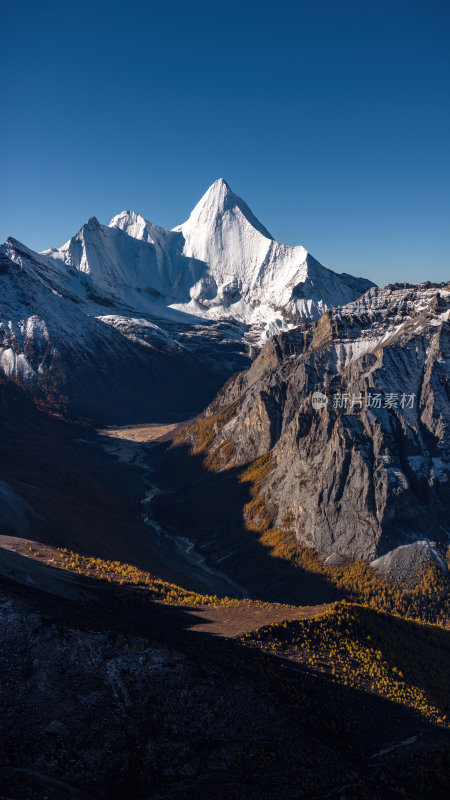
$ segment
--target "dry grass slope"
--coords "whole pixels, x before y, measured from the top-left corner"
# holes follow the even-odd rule
[[[173,441],[176,446],[190,441],[192,445],[192,453],[195,454],[205,453],[209,448],[218,432],[232,417],[235,411],[235,406],[230,406],[225,412],[214,414],[207,417],[199,417],[192,424],[187,427],[183,428]]]
[[[79,575],[95,578],[108,583],[123,586],[135,587],[144,591],[149,598],[166,604],[182,606],[216,606],[232,608],[242,607],[258,609],[267,608],[284,608],[283,604],[273,603],[266,603],[258,600],[240,599],[207,595],[187,590],[177,585],[161,579],[130,564],[106,560],[94,557],[84,556],[64,548],[57,551],[57,555],[48,562],[52,566],[62,568]],[[30,549],[30,554],[36,558],[42,557],[39,550]]]
[[[438,724],[448,726],[450,710],[448,691],[448,676],[450,669],[450,632],[433,625],[406,620],[356,604],[349,604],[344,601],[336,603],[315,619],[296,621],[267,626],[242,637],[242,641],[265,650],[300,662],[310,670],[328,675],[334,682],[372,693],[413,709]]]

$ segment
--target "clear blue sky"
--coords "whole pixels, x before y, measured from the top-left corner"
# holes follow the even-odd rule
[[[0,241],[11,235],[38,250],[63,244],[93,214],[106,223],[122,209],[134,209],[155,222],[171,228],[185,219],[206,188],[218,177],[224,177],[278,240],[307,247],[322,263],[334,269],[364,275],[381,284],[395,280],[441,280],[450,278],[450,5],[447,0],[183,0],[73,1],[0,0],[2,39]]]

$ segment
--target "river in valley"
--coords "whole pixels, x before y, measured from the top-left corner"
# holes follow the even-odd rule
[[[183,587],[205,593],[234,597],[249,597],[248,593],[244,588],[239,586],[222,570],[209,563],[190,538],[164,528],[153,516],[152,505],[155,498],[163,491],[153,482],[152,451],[157,445],[157,426],[129,426],[125,428],[107,429],[100,431],[102,438],[102,445],[107,452],[141,473],[145,489],[144,495],[141,501],[143,522],[151,529],[152,544],[159,559],[168,567],[185,578]],[[145,429],[149,431],[146,439]]]

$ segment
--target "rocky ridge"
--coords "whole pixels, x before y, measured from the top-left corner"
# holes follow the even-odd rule
[[[337,310],[327,312],[316,322],[302,323],[295,329],[271,338],[247,372],[232,377],[201,417],[214,431],[207,444],[208,464],[217,470],[243,465],[271,452],[271,468],[260,495],[275,527],[294,530],[298,541],[326,554],[337,553],[371,561],[398,546],[426,538],[445,545],[450,533],[446,510],[449,506],[450,440],[448,421],[450,414],[450,340],[449,335],[450,285],[423,284],[419,286],[397,285],[367,291],[360,299]],[[185,439],[198,446],[197,425],[186,432]],[[313,395],[319,391],[323,404],[313,406]]]

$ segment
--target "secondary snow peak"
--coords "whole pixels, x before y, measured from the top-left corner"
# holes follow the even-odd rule
[[[151,222],[147,220],[139,213],[131,210],[126,210],[112,218],[109,224],[109,228],[119,228],[134,238],[143,240],[148,242],[153,243],[153,238],[151,234],[151,228],[155,227]]]

